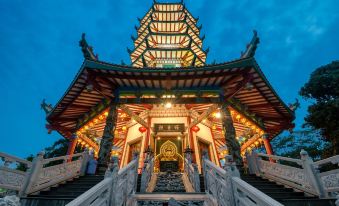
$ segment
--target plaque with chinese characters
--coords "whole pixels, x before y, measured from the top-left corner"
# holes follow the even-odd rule
[[[179,123],[181,124],[154,124],[154,132],[183,132],[185,131],[185,127],[184,123]]]

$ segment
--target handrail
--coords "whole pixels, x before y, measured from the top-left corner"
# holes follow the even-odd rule
[[[153,173],[154,163],[154,158],[150,159],[150,160],[147,158],[144,163],[144,165],[142,169],[141,179],[140,192],[146,192],[146,190],[148,186]]]
[[[321,197],[328,197],[335,196],[334,194],[339,191],[339,177],[336,175],[339,173],[339,169],[331,169],[328,171],[322,172],[318,172],[321,166],[329,164],[339,164],[339,155],[335,156],[315,162],[309,157],[306,151],[302,150],[300,153],[301,159],[295,159],[291,158],[252,152],[252,154],[247,154],[247,160],[250,172],[250,173],[258,175],[275,181],[285,185],[291,187],[298,189],[307,193]],[[278,160],[282,160],[290,162],[296,163],[301,166],[301,168],[262,159],[261,157],[267,157],[271,159]]]
[[[283,206],[283,205],[270,197],[257,189],[251,185],[242,180],[238,177],[232,177],[232,183],[234,188],[235,194],[235,198],[240,204],[238,205],[251,205],[270,206]]]
[[[186,158],[184,160],[184,171],[186,174],[191,184],[192,185],[195,192],[201,192],[200,183],[200,179],[198,169],[196,164],[192,163]]]
[[[216,200],[220,206],[231,206],[235,205],[252,206],[283,206],[281,204],[257,189],[240,179],[239,171],[237,169],[231,157],[227,155],[225,158],[225,165],[224,169],[217,166],[206,158],[203,159],[203,167],[205,179],[206,192],[212,196]]]
[[[262,153],[258,153],[257,155],[263,157],[265,157],[276,160],[282,160],[296,163],[300,165],[302,164],[302,161],[299,159],[295,159],[287,157],[278,156],[274,155],[270,155]]]
[[[314,165],[319,166],[324,165],[329,163],[334,164],[339,164],[339,155],[335,155],[337,156],[333,156],[322,160],[317,161],[313,163]]]
[[[25,165],[26,169],[28,169],[32,167],[32,162],[2,152],[0,152],[0,188],[8,189],[13,190],[20,191],[23,187],[29,173],[28,171],[22,171],[18,169],[17,170],[17,166],[21,164]]]
[[[24,164],[28,166],[29,168],[32,164],[32,162],[25,159],[22,159],[12,155],[1,152],[0,153],[0,158],[3,159],[4,162],[16,162]]]
[[[113,163],[112,167],[107,169],[104,179],[89,190],[84,193],[66,205],[67,206],[95,206],[124,205],[128,197],[132,195],[135,191],[137,180],[138,156],[136,159],[132,160],[128,165],[123,168],[119,170],[118,167],[117,160],[113,158]]]
[[[112,183],[112,177],[108,177],[110,178],[106,178],[84,193],[66,205],[68,206],[93,205],[104,206],[108,206],[109,204],[109,199],[110,187]]]
[[[3,162],[3,165],[0,164],[0,188],[15,190],[19,192],[19,196],[25,196],[34,193],[65,181],[76,177],[85,174],[87,164],[89,156],[87,151],[84,152],[72,155],[68,155],[46,159],[44,159],[44,152],[40,152],[33,160],[33,162],[26,160],[7,154],[0,152],[0,163]],[[13,165],[14,163],[19,164],[25,165],[28,170],[24,171],[16,169],[17,165]],[[64,160],[60,163],[56,163],[55,165],[49,165],[49,163]]]

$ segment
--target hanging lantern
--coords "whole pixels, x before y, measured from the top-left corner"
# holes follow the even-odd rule
[[[147,131],[147,128],[143,126],[141,126],[140,128],[139,126],[139,130],[142,134],[143,133]]]
[[[123,131],[126,131],[127,129],[126,125],[125,127],[124,125],[122,128]]]
[[[200,130],[200,128],[199,127],[195,125],[196,126],[194,126],[190,129],[195,132],[201,131]]]

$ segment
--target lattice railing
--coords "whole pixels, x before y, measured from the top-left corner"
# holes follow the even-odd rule
[[[315,162],[308,156],[307,152],[303,150],[301,152],[301,159],[296,159],[253,152],[252,154],[247,154],[247,160],[250,173],[265,177],[285,185],[291,187],[301,190],[307,193],[321,197],[328,196],[335,196],[335,194],[339,192],[339,171],[338,167],[339,159],[339,155]],[[320,172],[319,169],[326,165],[336,165],[336,167],[330,167],[329,171]]]

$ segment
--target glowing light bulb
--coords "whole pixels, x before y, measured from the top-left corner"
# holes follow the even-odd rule
[[[215,113],[215,117],[218,118],[222,117],[221,116],[221,114],[222,113],[219,112]]]
[[[170,102],[168,102],[165,104],[165,108],[166,108],[168,109],[172,107],[172,103]]]

